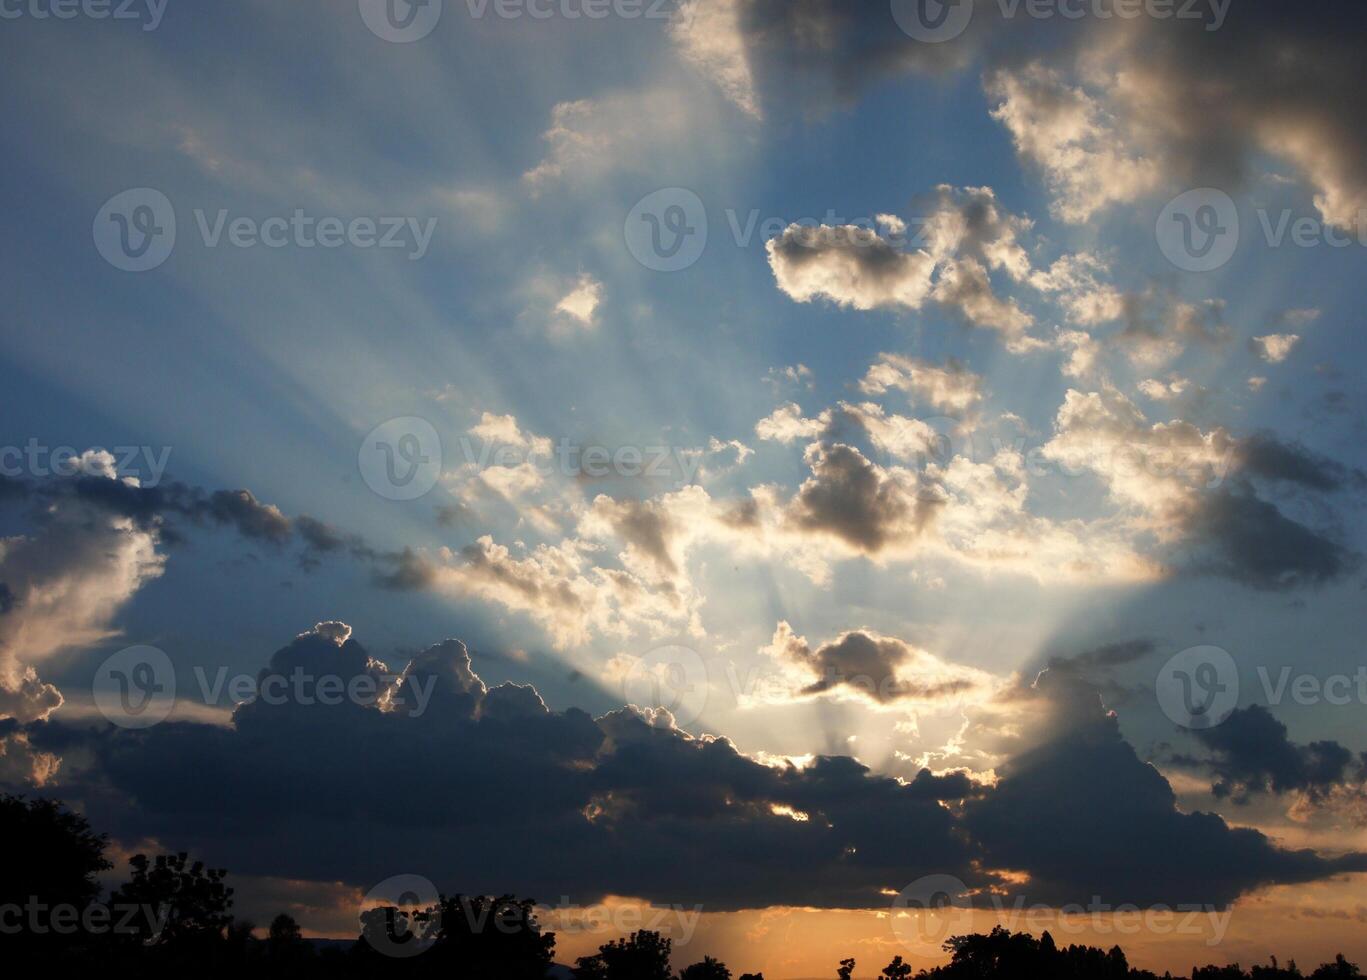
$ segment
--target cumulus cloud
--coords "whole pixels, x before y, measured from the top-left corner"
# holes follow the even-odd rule
[[[1346,573],[1355,563],[1354,555],[1323,530],[1312,529],[1287,515],[1277,504],[1260,493],[1258,483],[1294,482],[1310,490],[1335,490],[1348,478],[1346,469],[1264,435],[1240,441],[1220,427],[1207,432],[1184,420],[1151,424],[1137,406],[1114,388],[1096,392],[1069,391],[1056,419],[1054,435],[1041,451],[1068,471],[1087,470],[1102,480],[1114,500],[1131,516],[1133,531],[1154,535],[1175,566],[1222,576],[1262,589],[1284,589],[1330,581]]]
[[[1300,336],[1293,334],[1272,334],[1252,338],[1250,342],[1250,350],[1264,361],[1270,364],[1276,364],[1285,361],[1301,340]]]
[[[827,424],[820,419],[808,419],[803,417],[802,410],[796,403],[790,402],[780,406],[771,414],[757,423],[755,429],[756,435],[761,439],[787,444],[795,441],[811,439],[823,431]]]
[[[869,369],[859,386],[863,394],[880,395],[891,389],[902,390],[914,401],[938,410],[963,415],[972,410],[983,398],[983,379],[952,359],[942,367],[905,355],[882,353]]]
[[[894,4],[848,4],[835,0],[690,0],[682,5],[672,30],[682,55],[747,113],[758,117],[765,109],[819,111],[852,99],[873,81],[909,72],[933,75],[969,64],[988,25],[986,18],[975,18],[968,31],[953,44],[912,43],[894,17]]]
[[[1182,814],[1161,774],[1140,762],[1098,702],[1069,713],[1040,704],[1033,743],[1002,767],[996,785],[922,769],[906,781],[877,775],[849,756],[818,757],[805,766],[760,763],[723,738],[690,735],[675,726],[667,712],[624,708],[595,719],[580,710],[552,711],[530,686],[483,684],[464,645],[451,639],[417,654],[380,703],[322,703],[293,697],[242,704],[228,726],[179,721],[135,731],[47,724],[36,741],[79,748],[84,764],[64,774],[60,792],[83,801],[91,819],[124,840],[157,837],[241,873],[369,887],[401,867],[418,868],[447,888],[468,892],[566,895],[584,905],[612,893],[721,911],[779,905],[830,908],[887,908],[887,894],[928,873],[954,874],[968,883],[1047,902],[1076,901],[1100,894],[1117,903],[1224,903],[1263,883],[1313,880],[1365,866],[1362,854],[1334,858],[1280,849],[1257,831],[1231,829],[1215,814]],[[267,675],[322,670],[347,678],[372,677],[381,666],[344,628],[310,629],[270,657]],[[915,654],[858,630],[811,652],[781,626],[777,638],[802,657],[873,670],[916,663]],[[419,689],[429,693],[426,710],[416,710]],[[1000,876],[991,869],[1009,869],[1031,876]]]
[[[1329,859],[1307,850],[1282,850],[1257,830],[1229,827],[1218,814],[1180,811],[1172,788],[1156,768],[1142,761],[1122,737],[1116,716],[1105,710],[1094,689],[1074,678],[1049,672],[1026,695],[1034,705],[1040,731],[1031,731],[1029,744],[998,768],[998,781],[992,792],[965,803],[964,826],[984,844],[985,858],[992,866],[1018,869],[1030,877],[1020,891],[1032,900],[1048,903],[1085,903],[1094,896],[1117,895],[1117,902],[1226,905],[1245,892],[1274,881],[1299,882],[1364,868],[1367,856],[1355,854]]]
[[[0,717],[9,717],[25,723],[45,718],[63,702],[58,689],[40,680],[35,668],[60,651],[87,647],[115,635],[114,616],[146,582],[161,575],[164,558],[158,553],[156,532],[80,499],[67,498],[50,502],[32,534],[0,539],[0,581],[4,581],[6,600],[0,616]],[[87,479],[108,480],[104,475]]]
[[[581,328],[592,328],[595,324],[595,315],[602,298],[603,284],[587,274],[583,274],[579,279],[573,289],[558,301],[554,309],[555,313],[564,315]]]
[[[1054,214],[1062,220],[1075,223],[1086,221],[1106,205],[1133,201],[1160,186],[1160,169],[1157,162],[1126,146],[1102,101],[1067,81],[1063,72],[1037,61],[1023,67],[996,71],[987,81],[987,93],[997,103],[991,114],[1010,131],[1019,155],[1041,170],[1054,197]]]
[[[796,635],[787,621],[779,621],[770,644],[762,651],[783,665],[794,667],[803,677],[797,696],[844,694],[878,704],[955,702],[988,696],[998,684],[989,674],[946,662],[899,639],[864,630],[851,630],[813,649],[804,636]]]
[[[1205,761],[1183,758],[1178,761],[1207,767],[1214,777],[1212,792],[1217,799],[1228,798],[1237,805],[1247,804],[1253,795],[1301,793],[1311,805],[1323,805],[1343,789],[1360,789],[1367,757],[1358,758],[1347,748],[1334,740],[1321,740],[1300,746],[1289,739],[1287,727],[1262,706],[1252,705],[1246,708],[1236,708],[1220,725],[1191,732],[1211,754]]]
[[[1367,177],[1359,101],[1341,93],[1362,91],[1363,67],[1355,52],[1355,29],[1361,27],[1361,10],[1321,4],[1296,13],[1271,4],[1235,10],[1218,31],[1202,20],[1096,20],[1073,40],[1049,51],[1017,56],[989,73],[987,87],[996,104],[994,116],[1008,128],[1023,159],[1040,169],[1053,195],[1055,214],[1064,221],[1082,222],[1109,206],[1190,187],[1212,186],[1234,191],[1248,184],[1265,155],[1290,163],[1308,186],[1322,219],[1342,229],[1356,228],[1367,205]]]
[[[820,297],[861,311],[883,307],[919,309],[931,292],[934,261],[925,251],[902,251],[870,230],[852,226],[810,226],[794,224],[766,244],[770,264],[780,289],[796,302],[810,302]]]

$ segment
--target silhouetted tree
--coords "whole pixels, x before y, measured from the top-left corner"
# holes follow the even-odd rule
[[[312,947],[304,941],[299,924],[288,914],[281,913],[273,919],[269,928],[266,943],[266,954],[273,968],[283,971],[297,968],[313,954]],[[237,927],[235,923],[229,931],[230,938]]]
[[[856,965],[856,961],[852,958],[842,959],[839,968],[837,972],[838,980],[850,980]]]
[[[1357,965],[1347,961],[1342,954],[1338,954],[1334,963],[1321,965],[1311,976],[1311,980],[1340,980],[1340,978],[1356,978],[1362,976]]]
[[[724,964],[709,956],[705,956],[702,961],[689,966],[682,970],[679,976],[679,980],[731,980],[731,974],[729,970]]]
[[[41,799],[28,800],[20,796],[2,795],[0,799],[0,856],[4,872],[0,880],[0,905],[16,904],[22,907],[32,899],[48,906],[63,905],[84,908],[99,895],[98,873],[113,867],[104,857],[107,838],[92,831],[85,817],[69,810],[61,802]]]
[[[883,970],[880,976],[889,980],[905,980],[912,974],[912,967],[903,961],[902,957],[899,955]]]
[[[471,980],[543,980],[553,961],[555,933],[542,933],[535,917],[535,901],[505,895],[497,898],[458,896],[443,900],[439,907],[434,946],[426,958],[437,972]]]
[[[762,973],[757,974],[747,973],[740,976],[739,980],[765,980]]]
[[[147,915],[137,915],[130,921],[143,945],[158,945],[172,948],[190,946],[203,947],[223,938],[231,921],[232,889],[225,884],[226,870],[206,868],[202,862],[191,863],[184,852],[172,855],[159,855],[152,861],[140,854],[131,858],[132,878],[113,895],[111,901],[116,906],[133,905],[153,914],[151,922]]]
[[[644,930],[633,934],[627,939],[616,940],[602,946],[597,955],[579,958],[575,972],[576,980],[671,980],[670,961],[672,941],[664,938],[658,933]]]

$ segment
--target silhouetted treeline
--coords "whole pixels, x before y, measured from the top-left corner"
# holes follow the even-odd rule
[[[233,894],[224,870],[208,868],[182,854],[132,857],[129,879],[102,901],[98,875],[113,868],[105,856],[107,837],[94,833],[85,818],[52,801],[0,795],[0,840],[4,849],[0,880],[0,961],[15,972],[26,965],[137,972],[142,976],[386,977],[441,978],[445,980],[542,980],[567,973],[554,965],[555,934],[541,931],[531,899],[454,896],[426,908],[376,908],[363,913],[356,942],[320,945],[305,938],[291,916],[278,914],[261,934],[254,924],[232,916]],[[1082,980],[1159,980],[1156,974],[1130,967],[1123,950],[1071,945],[1060,949],[1047,931],[1039,938],[998,928],[989,933],[954,937],[945,944],[950,962],[918,973],[898,955],[876,975],[881,980]],[[672,941],[655,932],[641,931],[607,943],[567,972],[574,980],[764,980],[762,974],[734,975],[723,963],[709,956],[674,973]],[[1241,969],[1238,965],[1193,967],[1191,980],[1338,980],[1362,976],[1342,955],[1304,975],[1293,962]],[[848,957],[831,970],[836,980],[853,980],[858,963]]]

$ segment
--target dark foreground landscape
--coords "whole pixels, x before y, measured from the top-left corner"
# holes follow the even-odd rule
[[[611,941],[570,968],[555,963],[555,934],[539,929],[533,898],[453,896],[430,908],[373,908],[360,914],[354,943],[310,941],[290,915],[277,915],[265,929],[232,915],[233,893],[225,870],[209,868],[183,854],[132,857],[127,881],[105,896],[96,876],[113,868],[106,855],[108,839],[92,830],[85,818],[56,801],[5,796],[0,797],[0,840],[4,840],[4,874],[0,888],[0,960],[10,970],[31,966],[108,971],[129,976],[447,977],[456,980],[733,980],[727,965],[710,957],[676,969],[671,940],[649,930]],[[998,928],[990,933],[956,936],[944,943],[949,963],[916,973],[899,955],[874,975],[876,965],[833,956],[832,978],[872,977],[901,980],[914,976],[942,980],[1158,980],[1155,973],[1130,967],[1121,947],[1057,946],[1047,931],[1039,937]],[[1303,977],[1319,980],[1362,976],[1357,966],[1340,956],[1305,973],[1295,964],[1193,966],[1191,980],[1279,980]],[[763,980],[763,975],[746,973],[734,980]]]

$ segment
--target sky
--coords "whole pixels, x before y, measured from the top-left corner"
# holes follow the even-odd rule
[[[1131,951],[1131,963],[1185,972],[1194,963],[1365,956],[1367,662],[1362,655],[1364,416],[1359,291],[1367,241],[1361,10],[1351,4],[1192,0],[916,0],[310,0],[219,3],[0,1],[0,284],[0,785],[70,800],[121,849],[186,849],[231,869],[242,911],[260,920],[285,907],[314,935],[354,935],[357,909],[398,875],[446,890],[528,894],[560,925],[559,961],[657,919],[682,950],[783,979],[831,975],[839,958],[935,964],[946,930],[1003,922]],[[348,687],[327,704],[322,678]]]

